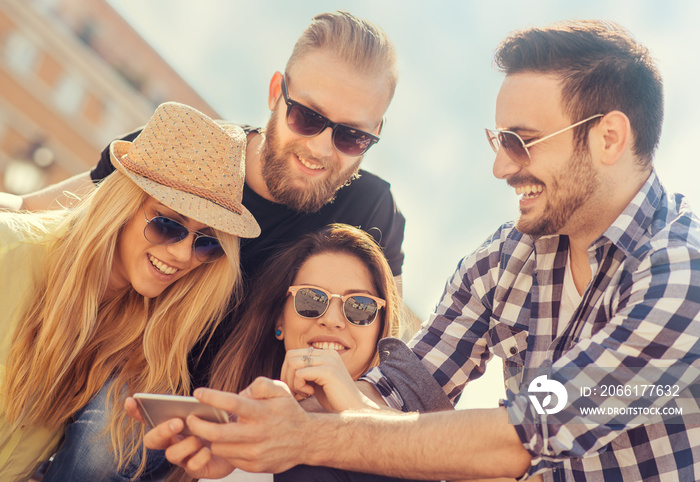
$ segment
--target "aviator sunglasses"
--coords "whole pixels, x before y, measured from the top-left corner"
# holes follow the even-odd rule
[[[605,114],[598,114],[587,118],[546,136],[527,143],[516,133],[508,130],[495,130],[485,129],[488,141],[494,152],[498,153],[499,147],[503,148],[509,157],[516,163],[522,167],[527,167],[531,161],[531,156],[529,150],[530,147],[553,137],[566,131],[604,115]]]
[[[324,315],[328,308],[332,298],[338,298],[342,300],[343,313],[348,322],[357,326],[367,326],[373,323],[376,318],[378,310],[387,305],[383,299],[363,293],[353,293],[345,295],[333,294],[322,288],[311,286],[303,286],[290,286],[288,292],[292,294],[294,301],[294,307],[297,314],[305,318],[318,318]]]
[[[345,155],[356,157],[363,155],[371,146],[381,139],[377,136],[342,124],[336,123],[319,113],[290,98],[289,95],[285,76],[282,76],[282,92],[287,106],[286,121],[290,130],[296,134],[305,137],[313,137],[320,134],[328,127],[332,127],[332,141],[336,150]],[[383,119],[380,125],[380,132],[384,123]]]
[[[180,242],[188,237],[191,232],[195,235],[192,245],[196,259],[203,263],[208,263],[213,262],[219,259],[225,254],[223,249],[218,240],[214,237],[196,231],[192,231],[178,222],[164,216],[156,216],[149,220],[145,213],[145,209],[142,207],[147,223],[144,229],[144,236],[147,241],[155,245],[168,245]]]

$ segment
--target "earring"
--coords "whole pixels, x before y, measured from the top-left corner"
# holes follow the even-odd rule
[[[278,337],[280,337],[282,335],[282,331],[279,329],[278,328],[275,332],[275,336]]]

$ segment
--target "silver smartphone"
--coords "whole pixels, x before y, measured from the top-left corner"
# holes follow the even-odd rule
[[[141,413],[149,426],[152,428],[173,418],[179,418],[184,421],[188,415],[192,414],[206,421],[218,423],[225,423],[229,422],[228,414],[223,410],[204,404],[193,397],[187,396],[169,395],[146,393],[136,393],[133,396],[139,406]],[[184,435],[192,435],[185,424],[185,427],[181,433]]]

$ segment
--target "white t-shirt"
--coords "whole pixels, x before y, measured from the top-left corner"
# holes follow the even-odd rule
[[[572,317],[576,309],[582,301],[582,296],[578,291],[575,285],[571,268],[570,256],[568,256],[565,271],[565,275],[562,290],[562,296],[558,322],[557,329],[557,337],[565,329]]]

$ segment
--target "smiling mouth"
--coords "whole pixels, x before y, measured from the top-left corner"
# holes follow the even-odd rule
[[[329,350],[342,351],[348,349],[341,344],[334,342],[314,342],[309,345],[317,349]]]
[[[297,155],[297,157],[302,165],[309,169],[314,170],[324,170],[325,168],[324,166],[316,163],[313,163]]]
[[[543,192],[544,188],[542,185],[527,185],[523,186],[519,186],[515,188],[516,195],[521,196],[521,200],[526,200],[533,199],[539,196]]]
[[[159,271],[164,274],[169,275],[175,274],[179,270],[164,263],[159,260],[152,255],[148,254],[148,258],[151,264]]]

